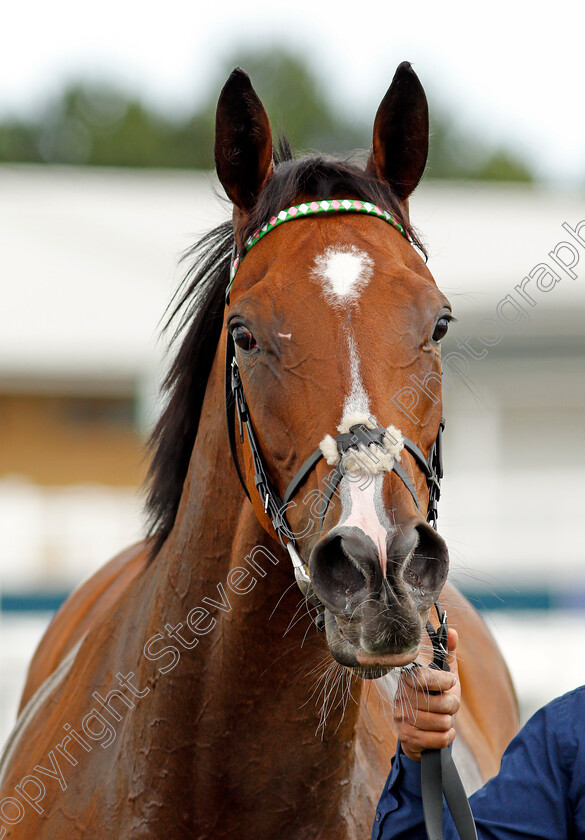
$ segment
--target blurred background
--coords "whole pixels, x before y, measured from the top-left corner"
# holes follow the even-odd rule
[[[158,339],[163,314],[184,272],[179,256],[200,234],[230,214],[212,174],[213,112],[221,85],[235,64],[245,67],[267,107],[276,133],[284,128],[295,149],[346,152],[369,146],[373,116],[400,60],[411,60],[428,94],[432,117],[432,141],[427,175],[411,202],[411,216],[429,246],[429,265],[458,317],[445,344],[445,475],[439,525],[450,546],[453,578],[479,608],[501,645],[515,679],[524,718],[544,701],[585,681],[576,645],[585,628],[585,550],[578,539],[585,458],[581,437],[585,423],[585,223],[582,244],[566,230],[585,219],[585,121],[582,112],[584,10],[562,0],[543,16],[496,0],[482,13],[456,1],[446,10],[424,2],[410,8],[375,4],[362,17],[333,3],[278,5],[223,3],[220,9],[174,0],[164,5],[105,0],[97,10],[64,0],[42,5],[39,1],[7,11],[0,60],[0,743],[10,731],[29,659],[51,616],[71,590],[115,553],[144,534],[140,487],[147,467],[144,444],[158,409],[157,389],[166,365],[165,342]]]

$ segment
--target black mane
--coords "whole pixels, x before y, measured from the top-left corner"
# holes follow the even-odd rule
[[[154,537],[151,556],[156,555],[173,527],[198,427],[205,391],[222,330],[225,296],[234,241],[231,221],[223,223],[202,238],[185,256],[192,260],[192,265],[171,304],[178,298],[165,326],[165,331],[178,320],[171,342],[183,337],[181,344],[163,384],[163,390],[167,397],[166,406],[149,439],[152,458],[149,470],[146,506],[149,524],[149,535]],[[287,141],[281,141],[276,156],[276,172],[262,193],[244,231],[245,238],[279,211],[294,204],[300,194],[319,200],[334,197],[352,197],[371,202],[393,213],[402,223],[420,250],[425,251],[417,235],[403,215],[400,203],[390,188],[352,162],[313,156],[294,160]]]

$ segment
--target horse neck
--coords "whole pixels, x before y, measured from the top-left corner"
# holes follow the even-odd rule
[[[218,624],[193,649],[182,653],[184,671],[172,680],[172,690],[160,692],[161,703],[176,707],[176,713],[185,717],[177,731],[191,730],[195,740],[208,746],[198,748],[197,765],[204,777],[207,753],[210,763],[216,767],[221,743],[225,773],[240,774],[243,744],[247,762],[255,755],[272,757],[271,774],[285,774],[288,784],[307,784],[317,773],[331,778],[331,766],[345,784],[351,774],[355,730],[357,726],[359,687],[340,666],[333,665],[324,636],[317,633],[296,584],[287,554],[261,527],[242,491],[231,460],[223,409],[224,387],[220,348],[210,376],[195,445],[175,525],[156,562],[164,568],[154,602],[161,605],[150,627],[175,626],[195,607],[205,607]],[[333,690],[328,697],[340,700],[339,707],[331,711],[325,729],[316,736],[322,707],[319,689],[312,700],[310,691],[329,668],[331,672],[326,688],[336,681],[339,697]],[[342,714],[341,687],[353,697]],[[226,749],[225,733],[233,735]],[[188,628],[184,635],[194,638]],[[256,785],[263,781],[255,774]]]

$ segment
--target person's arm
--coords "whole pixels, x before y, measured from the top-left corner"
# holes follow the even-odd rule
[[[540,840],[585,839],[585,762],[580,758],[585,756],[585,688],[581,688],[553,702],[536,713],[511,743],[503,756],[500,772],[470,798],[480,840]],[[429,696],[422,683],[431,680],[427,669],[415,669],[421,684],[416,688],[408,676],[401,677],[395,709],[395,721],[401,741],[379,803],[372,835],[375,840],[426,840],[420,791],[420,751],[436,744],[439,730],[447,741],[453,739],[451,714],[442,695]],[[445,840],[457,840],[457,833],[445,808]],[[450,651],[454,654],[456,636],[449,639]],[[458,693],[454,685],[443,694]]]

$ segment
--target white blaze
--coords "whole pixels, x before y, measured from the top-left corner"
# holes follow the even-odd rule
[[[327,300],[335,306],[345,306],[349,304],[358,302],[360,293],[369,282],[373,273],[373,261],[369,255],[353,246],[330,246],[324,253],[316,257],[313,272],[321,283]]]
[[[379,495],[381,501],[380,482],[370,481],[365,488],[357,487],[355,482],[349,481],[351,501],[351,511],[348,517],[342,522],[345,527],[356,527],[372,540],[376,549],[384,578],[387,570],[387,557],[386,542],[389,531],[389,523],[382,524],[378,515],[375,497]]]
[[[322,254],[316,257],[312,274],[321,284],[325,298],[336,309],[342,308],[346,310],[359,304],[360,294],[370,281],[373,275],[374,262],[368,254],[352,245],[329,246]],[[362,382],[359,358],[356,345],[350,330],[346,326],[345,331],[348,344],[350,368],[350,386],[343,410],[344,415],[358,411],[369,413],[369,399]]]
[[[360,295],[373,276],[374,261],[368,254],[352,245],[329,246],[323,253],[316,257],[312,275],[321,285],[325,299],[334,309],[346,311],[359,306]],[[344,477],[340,484],[342,503],[342,511],[338,526],[355,527],[372,540],[377,551],[383,575],[386,574],[387,562],[386,541],[388,536],[394,530],[384,510],[382,495],[383,472],[367,481],[365,486],[358,486],[355,480]],[[344,426],[344,420],[357,412],[370,415],[370,402],[362,380],[361,366],[357,346],[348,323],[342,325],[347,341],[349,360],[349,385],[343,407],[343,415],[340,426]]]
[[[370,413],[369,398],[364,388],[361,377],[360,361],[355,342],[351,333],[347,330],[347,337],[349,349],[350,365],[350,391],[344,403],[342,423],[346,415],[361,412],[368,414]]]

